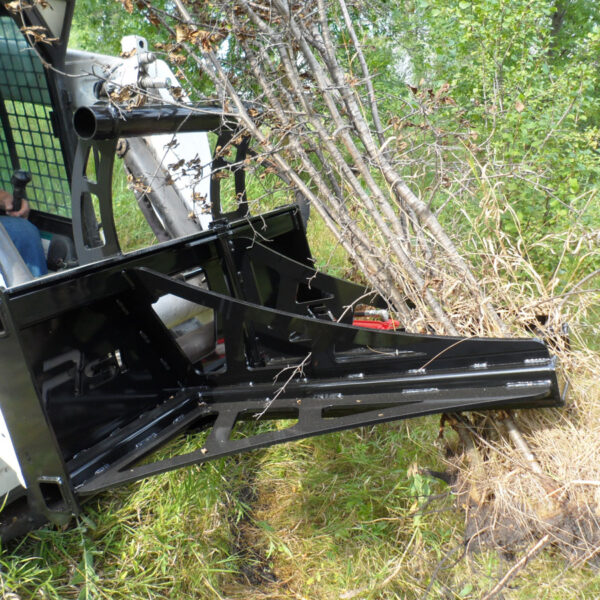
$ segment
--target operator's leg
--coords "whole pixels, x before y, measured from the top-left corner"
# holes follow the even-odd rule
[[[0,216],[0,221],[35,278],[47,274],[47,266],[39,231],[32,223],[23,218],[4,216]]]

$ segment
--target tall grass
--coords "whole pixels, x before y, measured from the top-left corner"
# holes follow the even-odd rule
[[[89,504],[77,524],[64,531],[46,529],[30,534],[23,542],[3,548],[1,561],[4,598],[11,592],[22,598],[156,598],[323,599],[480,598],[511,564],[490,551],[464,557],[462,518],[443,483],[421,476],[414,465],[441,466],[432,444],[437,429],[434,418],[328,435],[163,475],[104,495]],[[536,559],[535,569],[517,579],[503,597],[556,599],[595,598],[600,594],[600,582],[592,570],[569,568],[550,553]]]

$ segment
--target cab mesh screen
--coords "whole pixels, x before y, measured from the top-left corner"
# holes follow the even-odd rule
[[[14,169],[19,168],[32,172],[32,181],[27,187],[27,194],[31,207],[39,211],[70,217],[70,192],[59,140],[53,135],[50,117],[52,107],[44,69],[38,57],[10,17],[0,15],[0,188],[12,191],[10,179]]]

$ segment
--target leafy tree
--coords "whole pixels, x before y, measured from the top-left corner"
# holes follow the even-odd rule
[[[123,36],[135,34],[145,37],[151,42],[164,41],[165,35],[154,25],[139,12],[131,13],[124,11],[121,4],[114,1],[104,2],[100,5],[93,0],[77,0],[74,13],[69,45],[74,48],[111,55],[118,56],[121,50],[120,41]]]
[[[428,115],[430,125],[447,131],[447,122],[463,124],[463,149],[457,153],[456,148],[440,149],[441,161],[449,168],[437,176],[434,183],[423,179],[424,185],[443,191],[431,200],[439,206],[456,197],[458,187],[471,198],[471,215],[480,212],[485,197],[493,196],[502,214],[496,225],[515,242],[526,232],[532,243],[555,234],[554,255],[544,247],[532,248],[529,257],[538,270],[549,275],[555,270],[567,232],[575,222],[588,229],[600,217],[593,201],[597,190],[600,162],[597,150],[600,84],[598,66],[600,12],[596,3],[583,1],[561,2],[514,0],[448,3],[434,0],[416,0],[389,18],[412,67],[414,85],[435,90],[447,85],[453,108]],[[560,267],[568,275],[578,263],[578,257],[566,257]],[[598,267],[597,258],[587,262],[587,269]]]

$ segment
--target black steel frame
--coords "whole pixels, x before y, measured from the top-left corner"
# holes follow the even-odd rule
[[[215,221],[240,219],[248,215],[244,162],[247,156],[250,138],[239,133],[236,121],[226,118],[221,108],[213,105],[171,106],[149,106],[123,111],[114,106],[101,104],[93,107],[81,107],[75,113],[73,119],[74,127],[80,138],[75,151],[72,186],[72,212],[74,240],[80,264],[89,263],[120,253],[120,248],[113,215],[112,178],[118,139],[148,135],[164,132],[177,133],[200,131],[216,133],[218,137],[211,167],[212,176],[210,185],[212,217]],[[225,170],[234,175],[235,207],[232,211],[223,211],[221,200],[221,183]],[[97,197],[102,231],[101,238],[94,223],[90,224],[89,217],[92,196]],[[90,156],[93,160],[93,169],[89,172]],[[233,158],[228,160],[226,155],[232,154]]]
[[[561,404],[554,361],[541,341],[530,339],[465,339],[364,329],[352,326],[353,308],[359,302],[383,307],[383,300],[362,287],[314,271],[299,212],[293,207],[223,225],[216,229],[123,256],[115,257],[0,292],[0,315],[5,330],[0,343],[0,378],[4,413],[26,478],[30,504],[36,513],[59,522],[78,511],[81,498],[117,485],[176,468],[264,446],[349,428],[438,412],[554,406]],[[213,310],[215,337],[224,339],[224,355],[210,351],[204,360],[191,362],[152,308],[154,301],[167,293]],[[179,434],[208,428],[209,436],[194,453],[148,463],[148,455]],[[286,428],[238,438],[231,435],[238,421],[257,419],[293,419]],[[205,286],[188,283],[188,277],[203,273]],[[26,363],[29,376],[14,377],[15,372]]]

